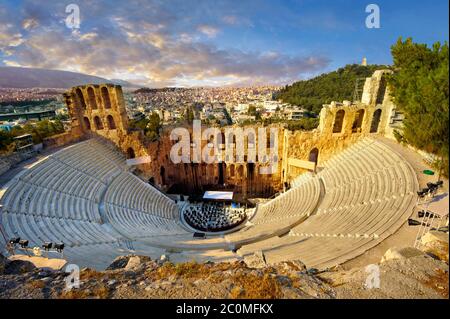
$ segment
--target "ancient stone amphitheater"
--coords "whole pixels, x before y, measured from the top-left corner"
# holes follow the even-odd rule
[[[334,266],[361,255],[397,231],[408,219],[416,202],[417,180],[415,173],[407,161],[377,137],[380,132],[357,132],[348,136],[344,134],[346,125],[352,130],[352,122],[344,119],[343,132],[324,134],[325,128],[315,133],[323,140],[349,141],[319,161],[315,172],[289,170],[290,175],[280,171],[280,176],[289,176],[291,188],[257,205],[254,213],[244,226],[234,232],[197,239],[193,238],[193,231],[183,223],[180,214],[186,202],[175,200],[139,177],[126,164],[126,149],[110,133],[85,135],[85,140],[64,147],[21,171],[0,190],[0,222],[8,238],[19,237],[30,240],[30,246],[41,246],[44,241],[65,242],[64,256],[71,263],[101,269],[106,267],[115,257],[133,253],[157,258],[165,253],[174,261],[199,260],[223,260],[241,258],[262,250],[268,263],[298,259],[310,267],[322,269]],[[354,109],[352,117],[362,105],[331,107],[333,118],[340,108]],[[295,161],[286,161],[280,167],[288,167],[288,162],[295,166]],[[128,139],[120,136],[119,140],[128,145]],[[321,123],[327,123],[328,118],[321,118]],[[371,109],[366,105],[366,114]],[[291,159],[295,154],[287,154]]]

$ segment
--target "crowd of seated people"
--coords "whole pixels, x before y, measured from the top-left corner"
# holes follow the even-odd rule
[[[187,223],[192,227],[200,231],[213,232],[224,231],[235,227],[242,223],[246,218],[246,207],[232,207],[223,203],[202,203],[204,202],[191,204],[184,210],[184,217]]]

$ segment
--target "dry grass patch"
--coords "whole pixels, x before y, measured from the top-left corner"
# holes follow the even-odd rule
[[[61,299],[86,299],[90,298],[101,299],[107,299],[109,296],[109,289],[103,285],[98,285],[91,290],[83,289],[73,289],[69,291],[63,291],[59,297]]]
[[[436,275],[431,276],[424,284],[436,291],[443,297],[446,299],[450,298],[449,297],[449,277],[448,272],[444,271],[440,269],[436,269],[435,274]]]
[[[244,274],[231,277],[235,286],[230,293],[230,298],[235,299],[275,299],[280,298],[282,294],[281,290],[281,286],[277,280],[273,277],[266,273],[262,277],[251,274]]]
[[[33,280],[27,283],[27,285],[32,289],[42,289],[44,288],[46,284],[41,280]]]
[[[174,276],[186,279],[197,279],[207,277],[210,273],[212,268],[206,264],[200,264],[194,261],[193,262],[179,263],[181,264],[165,263],[155,271],[149,271],[145,274],[150,278],[156,280],[165,279],[171,276]]]

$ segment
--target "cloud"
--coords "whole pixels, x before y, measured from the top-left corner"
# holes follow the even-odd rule
[[[224,16],[222,19],[224,22],[230,25],[236,25],[238,22],[238,18],[236,16],[232,15],[226,15],[228,16]]]
[[[208,25],[202,25],[198,26],[197,30],[206,35],[210,38],[215,38],[218,33],[219,33],[219,29],[216,28],[212,26]]]
[[[328,58],[317,54],[305,55],[286,54],[278,51],[243,50],[232,47],[223,47],[215,42],[217,35],[228,31],[217,26],[183,2],[178,5],[172,3],[137,0],[131,0],[126,3],[118,2],[113,5],[108,2],[80,0],[81,26],[77,32],[73,32],[64,25],[65,4],[61,2],[44,7],[36,7],[34,1],[27,2],[14,19],[6,18],[11,13],[0,10],[0,20],[7,22],[0,24],[0,57],[4,64],[76,71],[109,78],[119,78],[143,85],[154,86],[182,85],[186,86],[214,84],[219,85],[285,84],[300,78],[304,75],[320,71],[327,67],[330,62]],[[230,24],[245,20],[230,16],[223,22]],[[216,14],[221,17],[226,9],[221,7]],[[199,5],[202,9],[210,3],[200,1]]]

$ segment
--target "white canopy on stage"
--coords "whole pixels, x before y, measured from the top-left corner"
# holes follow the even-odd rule
[[[233,196],[233,192],[221,191],[206,191],[203,196],[203,199],[223,200],[232,200]]]

